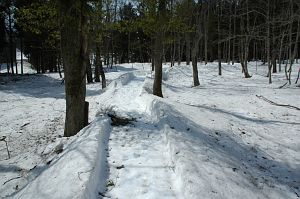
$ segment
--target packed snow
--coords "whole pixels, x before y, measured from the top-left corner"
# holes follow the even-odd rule
[[[9,159],[5,141],[0,141],[0,196],[6,198],[182,198],[300,198],[300,111],[291,107],[276,106],[263,99],[267,99],[280,104],[288,104],[300,108],[300,88],[294,84],[278,88],[286,82],[283,71],[273,75],[273,84],[268,84],[267,67],[251,61],[249,68],[253,78],[245,79],[238,63],[232,66],[224,63],[222,76],[217,75],[217,63],[199,64],[200,86],[192,87],[192,67],[184,65],[171,67],[167,64],[163,67],[163,99],[152,95],[153,74],[149,64],[122,64],[107,70],[106,75],[109,85],[102,91],[99,83],[87,84],[87,99],[90,103],[90,125],[71,138],[63,138],[64,114],[65,105],[64,98],[64,86],[57,73],[40,75],[30,74],[19,76],[0,76],[0,116],[1,122],[0,137],[5,137],[11,157]],[[25,73],[34,73],[33,69],[27,63]],[[294,66],[293,79],[298,74],[299,65]]]

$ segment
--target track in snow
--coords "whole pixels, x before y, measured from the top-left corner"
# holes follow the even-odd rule
[[[120,88],[115,90],[114,97],[110,103],[122,114],[129,115],[138,119],[132,125],[113,127],[110,137],[109,146],[109,153],[108,162],[110,171],[107,183],[107,191],[104,196],[114,198],[177,198],[178,192],[173,184],[175,180],[174,166],[171,162],[164,130],[165,129],[152,123],[146,114],[141,114],[143,110],[143,100],[140,96],[141,91],[144,84],[144,77],[140,77],[134,76]]]

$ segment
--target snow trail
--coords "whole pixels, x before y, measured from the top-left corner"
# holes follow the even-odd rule
[[[282,92],[279,97],[290,91],[286,90],[277,91],[263,84],[259,76],[255,85],[246,79],[239,80],[239,86],[234,85],[239,76],[232,76],[233,68],[228,73],[224,72],[224,76],[211,75],[206,77],[204,86],[192,88],[190,76],[191,72],[189,67],[165,69],[163,91],[165,98],[159,98],[151,94],[153,79],[127,74],[121,80],[117,80],[102,98],[101,104],[118,115],[137,118],[131,125],[114,127],[112,131],[109,143],[109,154],[110,174],[107,184],[107,191],[104,196],[115,198],[185,198],[189,199],[206,198],[276,198],[298,198],[299,192],[299,161],[298,148],[297,129],[300,125],[296,118],[299,113],[294,110],[289,110],[290,114],[284,114],[282,110],[267,106],[256,99],[255,94],[272,95],[276,92]],[[288,128],[292,131],[285,133],[284,130]],[[204,68],[210,72],[215,69]],[[282,113],[286,119],[281,117]]]
[[[114,91],[114,98],[109,101],[117,115],[124,115],[136,118],[136,122],[126,126],[117,126],[113,127],[110,137],[109,146],[109,153],[108,162],[110,166],[110,174],[107,183],[107,191],[104,196],[115,198],[121,197],[126,198],[156,198],[159,196],[162,198],[178,198],[178,191],[173,183],[176,182],[175,178],[174,167],[170,159],[169,150],[167,146],[166,131],[165,126],[157,125],[150,119],[153,117],[146,112],[147,100],[141,96],[142,91],[145,83],[145,77],[137,76],[129,73],[122,77],[121,81],[113,83]],[[104,99],[100,104],[108,102],[104,95]],[[119,86],[120,82],[122,85],[121,89]]]

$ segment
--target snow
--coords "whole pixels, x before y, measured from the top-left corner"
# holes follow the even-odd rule
[[[299,150],[300,143],[299,136],[299,111],[271,105],[257,98],[256,95],[262,95],[275,101],[300,106],[298,99],[299,93],[294,86],[284,89],[278,89],[285,81],[281,75],[274,75],[274,84],[268,85],[265,75],[262,70],[255,73],[253,65],[251,66],[253,77],[245,80],[237,67],[224,65],[223,77],[217,76],[217,64],[210,64],[206,66],[199,66],[200,71],[201,87],[191,87],[191,68],[187,66],[165,68],[163,93],[165,98],[161,99],[150,95],[153,79],[148,77],[143,82],[138,75],[128,74],[128,77],[122,77],[127,81],[120,81],[102,95],[100,105],[109,107],[119,115],[138,118],[132,126],[120,127],[114,127],[111,133],[109,145],[109,153],[110,175],[108,181],[108,189],[105,196],[109,198],[199,198],[240,198],[299,198],[300,161]]]
[[[249,68],[252,78],[244,79],[239,64],[231,65],[223,64],[223,76],[217,76],[217,63],[199,64],[200,87],[192,87],[192,75],[191,66],[177,66],[170,68],[168,64],[164,65],[163,84],[164,99],[152,95],[153,74],[150,73],[150,64],[123,64],[107,70],[108,86],[105,90],[100,90],[100,84],[88,84],[87,89],[87,99],[90,103],[90,124],[77,135],[71,138],[63,138],[64,96],[64,88],[57,74],[19,76],[3,78],[0,87],[0,115],[1,123],[0,136],[6,136],[12,157],[8,160],[4,141],[0,143],[0,197],[17,198],[175,198],[300,198],[300,115],[298,110],[272,105],[256,96],[263,96],[275,102],[300,107],[299,88],[295,85],[288,85],[279,89],[286,81],[283,72],[273,75],[273,84],[268,84],[267,68],[259,63],[256,71],[256,62],[251,62]],[[134,119],[127,125],[112,126],[107,113],[121,117]],[[294,80],[300,65],[295,65],[293,75]],[[54,152],[63,145],[62,154]]]
[[[108,119],[99,117],[87,127],[80,131],[76,136],[69,140],[64,144],[66,149],[61,155],[59,155],[52,159],[48,167],[47,165],[37,168],[40,172],[37,178],[36,178],[29,184],[17,193],[12,195],[18,198],[50,198],[96,198],[97,196],[99,183],[101,183],[101,179],[105,178],[106,169],[105,162],[106,153],[105,148],[101,146],[107,144],[110,127]]]

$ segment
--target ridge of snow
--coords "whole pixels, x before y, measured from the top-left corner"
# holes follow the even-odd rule
[[[143,198],[195,198],[238,198],[242,196],[246,198],[297,198],[297,187],[298,183],[297,164],[286,164],[280,160],[270,158],[268,152],[252,143],[258,140],[254,131],[252,141],[246,144],[242,137],[236,137],[236,129],[227,130],[227,120],[232,121],[236,126],[244,125],[246,120],[245,111],[235,104],[236,107],[232,115],[226,115],[225,111],[217,109],[212,103],[211,108],[201,101],[202,106],[197,107],[198,99],[204,100],[201,87],[191,88],[190,78],[190,67],[175,67],[171,69],[164,70],[165,76],[163,91],[165,98],[160,98],[152,95],[152,85],[153,79],[149,77],[142,78],[133,74],[126,74],[126,81],[117,80],[115,87],[108,89],[106,96],[102,96],[100,104],[108,106],[119,115],[123,115],[138,118],[133,126],[119,127],[114,127],[111,134],[109,146],[109,157],[110,173],[108,181],[113,182],[113,186],[109,188],[105,195],[106,197]],[[246,93],[251,89],[241,84],[241,95],[246,97],[250,95]],[[176,93],[177,88],[183,89],[179,93],[187,94],[192,98],[184,98]],[[208,124],[216,118],[220,124]],[[271,89],[269,84],[259,90]],[[260,122],[255,126],[260,130]],[[221,104],[231,105],[219,100]],[[271,123],[268,128],[274,128]],[[121,164],[124,168],[119,170]],[[202,114],[196,113],[203,110]],[[225,95],[227,90],[223,88]],[[242,101],[238,97],[236,101]],[[218,129],[221,125],[224,129]]]
[[[106,117],[98,117],[88,126],[83,129],[75,136],[69,139],[67,145],[62,154],[54,158],[51,162],[49,168],[42,168],[42,173],[35,179],[14,196],[15,198],[26,199],[26,198],[37,199],[41,198],[46,199],[58,199],[63,198],[67,199],[80,198],[96,198],[99,191],[103,191],[105,184],[106,174],[107,176],[105,161],[107,152],[102,145],[107,145],[110,128],[110,120]]]

